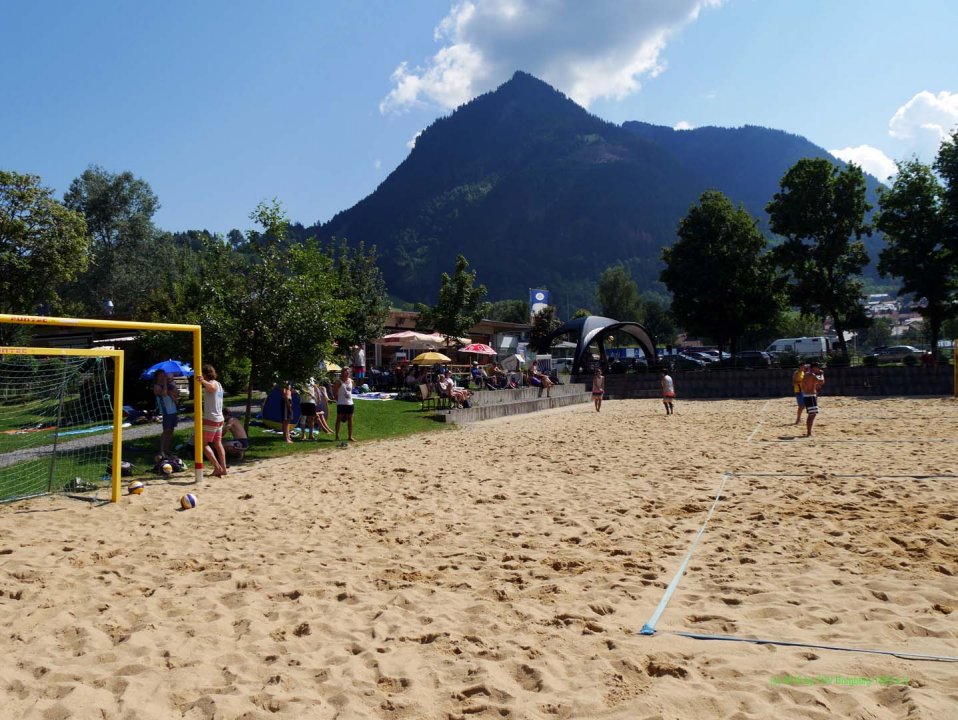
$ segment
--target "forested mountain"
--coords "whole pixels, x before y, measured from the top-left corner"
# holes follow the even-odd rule
[[[718,188],[765,223],[765,208],[785,171],[803,156],[829,157],[825,150],[796,135],[755,127],[735,129],[704,128],[684,132],[632,121],[619,126],[595,117],[544,82],[524,73],[516,73],[510,81],[439,119],[421,134],[413,151],[372,194],[320,227],[298,229],[303,236],[338,237],[378,246],[382,270],[391,295],[411,301],[434,301],[441,272],[451,272],[457,254],[464,254],[490,292],[490,299],[523,298],[529,287],[549,287],[562,314],[577,307],[594,305],[593,288],[601,272],[618,261],[626,264],[642,290],[658,286],[661,248],[673,244],[677,224],[705,189]]]

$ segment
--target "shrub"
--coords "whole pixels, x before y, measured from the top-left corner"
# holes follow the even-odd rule
[[[876,367],[878,364],[878,359],[872,355],[868,355],[862,358],[862,364],[867,367]]]
[[[798,367],[800,359],[796,353],[792,352],[784,352],[777,356],[780,368],[789,368],[789,369]]]

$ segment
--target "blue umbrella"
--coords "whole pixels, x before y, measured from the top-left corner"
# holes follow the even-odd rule
[[[160,362],[144,370],[140,377],[145,379],[154,377],[157,371],[162,370],[167,374],[174,377],[184,376],[189,377],[193,376],[194,372],[188,363],[183,363],[177,360],[169,359],[168,360]]]

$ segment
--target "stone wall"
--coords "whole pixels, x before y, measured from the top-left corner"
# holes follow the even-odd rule
[[[823,395],[871,396],[903,396],[930,395],[951,396],[954,392],[954,368],[944,365],[933,368],[896,366],[873,367],[826,368]],[[792,395],[791,382],[792,369],[725,370],[673,373],[678,398],[766,398]],[[651,372],[606,376],[606,396],[613,399],[630,398],[656,398],[661,396],[658,373]],[[591,391],[591,378],[580,376],[578,380],[585,381]]]

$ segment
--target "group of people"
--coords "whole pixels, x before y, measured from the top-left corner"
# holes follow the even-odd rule
[[[199,380],[203,389],[203,454],[214,466],[213,476],[224,476],[228,473],[226,457],[227,448],[241,458],[250,444],[244,426],[223,405],[223,389],[217,378],[216,370],[211,364],[205,364]],[[162,421],[162,430],[160,442],[160,459],[172,457],[172,443],[173,433],[179,421],[177,403],[179,392],[173,376],[159,369],[154,376],[153,390],[157,409]],[[226,443],[222,442],[225,428],[234,438]]]
[[[348,441],[354,441],[353,424],[355,383],[351,376],[351,369],[346,367],[341,370],[339,378],[327,389],[325,384],[318,383],[312,377],[297,389],[301,398],[300,407],[300,418],[303,440],[314,440],[314,432],[322,431],[328,434],[334,434],[337,442],[340,438],[341,425],[345,421],[348,433]],[[284,441],[292,444],[291,430],[292,420],[294,416],[293,405],[294,387],[292,381],[287,381],[282,388],[281,421]],[[336,408],[335,431],[328,423],[330,403],[335,399]]]
[[[318,384],[313,376],[307,381],[298,387],[300,398],[300,418],[301,436],[304,441],[314,439],[314,431],[317,435],[320,429],[327,434],[334,434],[328,423],[330,399],[329,391],[324,384]],[[282,430],[285,442],[292,443],[291,426],[293,415],[293,394],[294,390],[292,381],[287,381],[284,385],[282,391],[283,400],[281,409],[282,417]]]
[[[242,422],[223,403],[224,392],[213,365],[205,364],[199,379],[203,392],[203,454],[214,468],[212,475],[218,477],[227,475],[228,471],[226,453],[235,454],[241,460],[249,446],[249,438]],[[321,430],[325,433],[334,434],[339,441],[341,425],[346,423],[349,441],[354,441],[353,426],[353,394],[355,387],[349,368],[343,368],[339,378],[332,384],[331,391],[337,407],[335,430],[328,424],[329,408],[331,403],[330,390],[312,378],[298,389],[302,395],[301,412],[304,439],[310,440]],[[156,408],[162,422],[159,458],[173,457],[171,445],[174,431],[178,424],[178,389],[173,376],[159,369],[154,375],[153,386]],[[292,442],[291,433],[293,384],[288,382],[283,386],[282,419],[283,436],[286,442]],[[223,431],[230,433],[233,439],[223,442]]]

